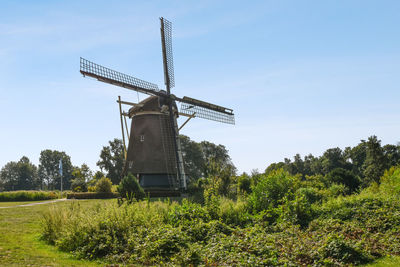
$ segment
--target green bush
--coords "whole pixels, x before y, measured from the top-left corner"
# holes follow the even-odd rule
[[[144,190],[142,188],[139,184],[135,176],[134,176],[130,173],[122,179],[118,187],[118,191],[122,198],[123,197],[124,197],[128,199],[133,199],[131,198],[138,199],[143,199],[145,196]]]
[[[396,166],[398,167],[392,167],[388,170],[386,170],[384,174],[381,178],[379,187],[380,193],[386,194],[390,196],[400,196],[400,166]]]
[[[251,180],[249,176],[245,174],[244,174],[240,176],[239,175],[237,184],[239,193],[247,193],[247,194],[251,192]]]
[[[71,186],[71,190],[74,192],[87,192],[88,190],[87,185],[84,179],[80,178],[76,178],[72,180]]]
[[[326,176],[326,183],[329,185],[336,184],[340,184],[345,185],[348,190],[346,192],[351,193],[357,190],[361,183],[359,179],[351,172],[345,169],[341,168],[337,168],[329,172]]]
[[[100,179],[99,179],[95,186],[96,192],[111,193],[112,191],[112,183],[110,179],[105,177],[104,177]]]
[[[280,170],[272,171],[270,174],[262,176],[259,181],[256,185],[252,187],[252,192],[249,196],[248,200],[250,209],[254,212],[258,212],[264,210],[276,207],[282,202],[283,198],[295,192],[297,187],[299,183],[299,178],[291,175],[286,171],[279,169]]]
[[[43,200],[56,199],[61,197],[59,193],[60,192],[50,191],[10,191],[8,192],[0,192],[0,202],[25,201],[34,201]]]

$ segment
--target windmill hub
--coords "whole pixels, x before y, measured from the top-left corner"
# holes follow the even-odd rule
[[[121,126],[125,152],[125,161],[124,174],[129,172],[137,176],[142,187],[152,195],[159,191],[163,195],[186,190],[187,182],[179,137],[179,130],[191,119],[195,117],[231,124],[235,123],[233,110],[207,102],[185,96],[181,98],[171,94],[170,90],[175,84],[172,50],[172,24],[164,18],[160,18],[164,73],[164,79],[166,87],[166,91],[158,89],[157,85],[110,69],[81,58],[80,63],[80,72],[85,76],[92,77],[104,82],[149,95],[151,95],[139,103],[135,103],[118,100],[120,111]],[[180,114],[189,118],[178,128],[177,118]],[[127,150],[125,146],[124,122],[125,120],[125,128],[129,142]],[[127,113],[122,111],[121,104],[132,106]],[[127,126],[126,117],[131,119],[130,135]],[[180,111],[178,111],[176,101],[181,103]]]

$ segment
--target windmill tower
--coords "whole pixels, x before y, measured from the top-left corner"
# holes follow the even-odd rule
[[[149,192],[179,192],[187,187],[187,178],[185,174],[182,153],[179,138],[179,131],[190,119],[197,117],[234,125],[234,115],[232,109],[227,108],[206,102],[185,96],[181,98],[171,94],[171,90],[175,85],[172,48],[172,23],[161,17],[160,24],[165,87],[166,90],[160,90],[156,84],[150,83],[110,69],[84,59],[80,57],[80,71],[83,76],[88,76],[104,82],[149,95],[149,97],[138,103],[122,101],[119,96],[118,102],[120,110],[121,127],[126,159],[124,173],[131,173],[137,176],[142,187]],[[178,129],[177,117],[181,115],[188,118]],[[127,113],[122,111],[121,104],[132,106]],[[131,119],[130,134],[127,126],[126,117]],[[129,141],[128,148],[125,147],[125,129]],[[181,104],[180,111],[177,107],[177,101]]]

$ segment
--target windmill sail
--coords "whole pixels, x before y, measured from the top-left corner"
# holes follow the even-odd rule
[[[174,73],[173,57],[172,46],[172,23],[164,18],[160,18],[161,26],[161,37],[163,53],[164,71],[164,78],[167,88],[171,88],[175,86]]]
[[[129,89],[137,91],[143,93],[151,95],[164,95],[160,91],[157,85],[122,73],[102,66],[80,57],[80,72],[85,76],[93,77],[100,81],[123,87]]]
[[[232,109],[227,108],[213,104],[203,101],[191,98],[185,96],[183,99],[176,99],[181,102],[181,107],[180,112],[184,114],[190,115],[195,114],[195,117],[211,120],[224,123],[231,124],[235,124],[235,118]]]

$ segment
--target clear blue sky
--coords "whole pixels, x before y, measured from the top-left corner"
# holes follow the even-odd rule
[[[185,95],[233,108],[236,115],[236,126],[198,119],[193,120],[180,132],[197,141],[207,140],[227,147],[233,160],[239,171],[264,170],[270,163],[280,161],[297,153],[319,155],[328,148],[352,146],[371,135],[377,135],[383,144],[400,142],[400,1],[296,1],[231,1],[1,1],[0,13],[0,166],[26,155],[37,165],[41,149],[54,149],[64,151],[71,156],[74,165],[86,163],[95,170],[101,147],[115,137],[121,137],[118,106],[115,101],[118,95],[127,100],[137,101],[136,93],[82,77],[79,72],[79,56],[128,74],[163,86],[162,65],[158,17],[163,16],[173,22],[173,44],[176,86],[174,93],[179,96]]]

